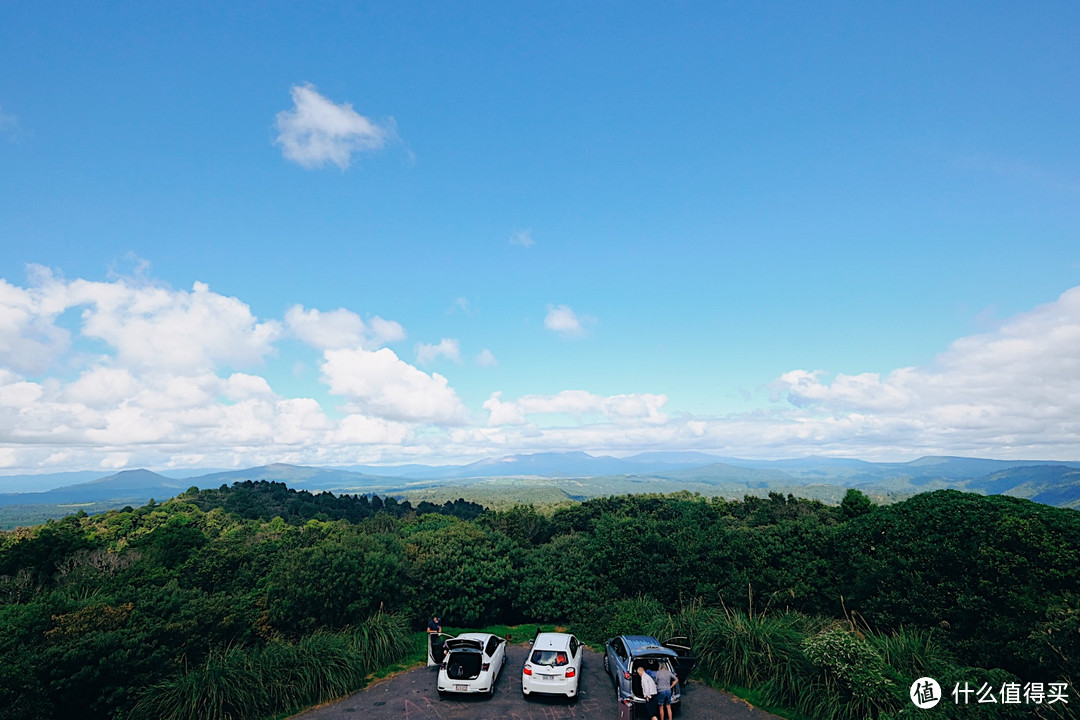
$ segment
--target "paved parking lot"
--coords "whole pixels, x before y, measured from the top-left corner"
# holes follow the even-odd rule
[[[604,672],[601,654],[586,650],[578,699],[523,697],[521,693],[521,670],[529,650],[529,645],[507,646],[507,662],[497,682],[493,697],[453,696],[439,697],[436,691],[436,668],[419,668],[374,683],[363,690],[339,702],[311,710],[295,716],[295,720],[568,720],[584,719],[617,720],[618,714],[614,685]],[[753,708],[742,701],[697,683],[691,683],[684,689],[682,709],[676,716],[682,720],[780,720],[775,716]]]

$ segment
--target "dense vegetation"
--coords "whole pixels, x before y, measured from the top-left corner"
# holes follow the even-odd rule
[[[191,490],[166,503],[62,520],[0,536],[0,718],[257,718],[344,693],[368,671],[405,653],[407,633],[436,611],[452,626],[567,621],[586,639],[598,641],[615,632],[689,633],[702,659],[702,674],[817,718],[888,717],[905,706],[908,684],[923,673],[958,681],[1069,682],[1075,688],[1080,660],[1080,513],[1011,498],[939,491],[881,508],[852,490],[839,508],[777,494],[735,502],[683,494],[598,498],[545,515],[530,506],[490,512],[465,502],[413,507],[390,499],[295,492],[278,483],[243,483],[215,490]],[[1040,707],[1046,717],[1070,706]]]

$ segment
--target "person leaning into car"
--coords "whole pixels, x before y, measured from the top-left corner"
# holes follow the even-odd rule
[[[641,681],[642,694],[645,699],[645,715],[652,720],[658,720],[658,712],[656,699],[657,691],[657,687],[655,682],[651,676],[646,673],[644,666],[640,665],[636,668]]]

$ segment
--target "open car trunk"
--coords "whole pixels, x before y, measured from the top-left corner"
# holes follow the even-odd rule
[[[483,662],[482,653],[476,650],[466,649],[457,649],[449,652],[446,662],[447,675],[452,680],[472,680],[479,676]]]
[[[666,655],[649,655],[639,656],[633,659],[630,665],[631,681],[631,690],[634,702],[644,702],[644,698],[641,679],[637,672],[639,666],[643,667],[648,671],[655,671],[665,665],[682,681],[682,677],[679,673],[677,660],[665,654]]]

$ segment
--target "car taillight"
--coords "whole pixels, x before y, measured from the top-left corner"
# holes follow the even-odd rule
[[[525,666],[523,672],[526,675],[532,675],[532,670],[530,666]]]
[[[624,671],[624,678],[628,680],[631,678],[630,672]]]
[[[490,663],[483,663],[482,670],[484,671],[488,671],[490,667]]]
[[[566,670],[565,677],[570,678],[575,677],[576,671],[575,673],[575,669],[571,667]]]

